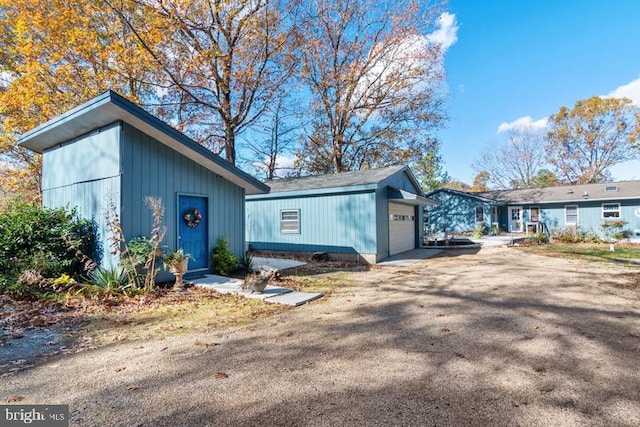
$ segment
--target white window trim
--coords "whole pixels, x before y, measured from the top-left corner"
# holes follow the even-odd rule
[[[609,220],[619,220],[622,216],[621,208],[621,204],[616,202],[612,203],[602,203],[602,210],[601,208],[602,219]],[[605,217],[605,213],[604,206],[607,205],[617,205],[618,207],[617,211],[618,213],[618,217]],[[607,211],[610,212],[616,212],[614,211]]]
[[[280,230],[281,234],[300,234],[300,209],[281,209],[280,212]],[[283,213],[290,213],[295,212],[297,216],[297,220],[283,220]],[[283,226],[286,223],[296,223],[296,230],[290,229],[285,230]]]
[[[484,223],[485,213],[485,211],[484,206],[480,205],[476,205],[475,208],[474,213],[475,223]],[[482,209],[482,220],[478,221],[478,208]]]
[[[577,226],[579,223],[579,206],[577,205],[566,205],[564,206],[565,214],[565,225],[572,225]],[[571,222],[571,223],[567,221],[567,208],[575,208],[576,210],[576,221],[575,223]]]
[[[529,219],[532,223],[533,222],[532,211],[533,209],[537,209],[538,213],[538,220],[535,222],[540,222],[541,216],[541,210],[539,206],[532,206],[530,207],[529,208]]]

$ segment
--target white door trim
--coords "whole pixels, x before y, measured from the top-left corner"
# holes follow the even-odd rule
[[[518,232],[523,232],[523,210],[522,206],[508,206],[508,221],[509,231]],[[513,217],[515,213],[518,217]]]

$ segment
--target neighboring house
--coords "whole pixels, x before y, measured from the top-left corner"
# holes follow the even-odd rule
[[[392,255],[420,247],[422,240],[422,206],[435,204],[426,198],[410,169],[406,166],[394,166],[385,168],[347,172],[335,174],[269,181],[270,194],[247,196],[247,240],[251,249],[260,250],[298,252],[325,252],[337,258],[362,260],[372,264]]]
[[[195,258],[189,262],[189,271],[209,269],[210,255],[219,238],[227,236],[231,251],[240,256],[245,246],[245,225],[244,221],[245,195],[267,193],[268,187],[227,162],[144,110],[111,90],[22,135],[19,141],[20,145],[42,154],[42,181],[43,205],[50,207],[75,206],[81,216],[96,222],[103,251],[102,265],[114,265],[118,261],[110,253],[110,238],[106,226],[106,217],[113,202],[127,239],[151,233],[152,215],[144,200],[147,196],[160,197],[165,208],[164,223],[167,229],[165,243],[171,251],[181,247]],[[185,214],[193,213],[194,209],[200,210],[201,218],[198,225],[192,220],[190,225],[185,219]]]
[[[624,228],[636,235],[640,235],[640,181],[626,181],[604,184],[594,184],[515,190],[500,190],[474,193],[445,189],[438,189],[427,196],[438,201],[440,205],[429,208],[428,220],[435,230],[444,230],[454,233],[471,231],[479,225],[496,226],[502,231],[529,232],[548,230],[552,233],[570,226],[577,226],[583,231],[604,235],[601,226],[604,221],[621,220],[628,222]]]

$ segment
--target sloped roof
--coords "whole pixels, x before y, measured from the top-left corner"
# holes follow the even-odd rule
[[[466,193],[474,196],[492,200],[497,202],[513,204],[516,203],[542,203],[565,202],[621,200],[626,199],[640,199],[640,181],[621,181],[621,182],[550,187],[531,189],[509,190],[499,190],[483,192],[474,192]],[[604,191],[608,188],[613,191]]]
[[[118,121],[123,121],[140,130],[162,143],[211,171],[221,176],[242,188],[249,194],[262,194],[269,191],[269,187],[253,177],[228,162],[130,101],[113,91],[109,90],[87,102],[25,133],[18,140],[19,145],[41,154],[46,149],[71,140],[99,128]]]
[[[408,167],[403,165],[397,165],[383,168],[344,172],[340,173],[315,176],[310,176],[295,178],[285,178],[268,181],[266,183],[271,189],[271,193],[284,192],[290,192],[306,190],[347,187],[364,185],[377,184],[405,168],[408,170]]]

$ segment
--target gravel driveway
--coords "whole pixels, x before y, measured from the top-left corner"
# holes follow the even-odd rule
[[[354,275],[354,287],[345,288],[324,299],[242,328],[109,346],[57,359],[0,380],[0,399],[15,395],[25,396],[23,403],[69,403],[73,425],[91,426],[298,425],[328,426],[357,425],[573,426],[577,425],[640,426],[640,292],[625,287],[630,270],[625,267],[535,256],[506,248],[489,248],[473,254],[452,251],[409,267],[379,267]]]

